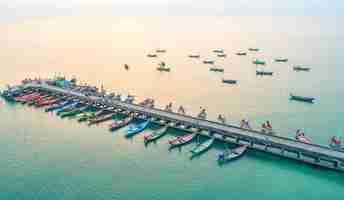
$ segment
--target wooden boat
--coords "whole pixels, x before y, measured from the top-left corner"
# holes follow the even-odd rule
[[[223,58],[228,56],[227,55],[223,53],[219,54],[217,54],[217,57]]]
[[[310,71],[310,68],[309,67],[295,66],[293,68],[294,71]]]
[[[204,60],[203,63],[206,64],[213,64],[216,63],[212,60]]]
[[[197,144],[190,152],[192,153],[192,157],[200,154],[208,150],[213,144],[215,140],[215,138],[211,138],[207,140],[202,143]]]
[[[183,135],[185,136],[180,136],[168,141],[168,144],[169,142],[171,148],[174,147],[180,146],[188,143],[192,141],[196,136],[196,134],[192,133],[193,134]]]
[[[45,112],[48,112],[56,110],[68,105],[74,102],[70,101],[66,100],[67,101],[64,101],[60,103],[54,104],[51,106],[45,109]]]
[[[224,72],[224,69],[222,68],[212,67],[211,66],[210,71],[219,72]]]
[[[230,149],[226,150],[218,155],[217,161],[220,163],[224,163],[230,161],[239,157],[243,155],[246,151],[248,147],[248,145],[242,145],[242,146],[232,149]]]
[[[149,54],[146,56],[152,58],[157,57],[157,54]]]
[[[73,108],[78,104],[80,103],[78,102],[73,102],[70,104],[68,104],[62,107],[55,110],[57,114],[61,113],[69,109]]]
[[[143,131],[146,127],[147,128],[150,122],[148,119],[147,121],[145,121],[141,123],[134,125],[130,125],[127,131],[126,137],[131,137],[138,133]]]
[[[122,120],[117,120],[110,124],[109,129],[110,131],[114,131],[125,126],[129,124],[133,119],[132,117],[128,117]]]
[[[237,52],[236,55],[241,56],[246,56],[248,54],[245,52]]]
[[[256,59],[254,61],[253,59],[253,64],[258,65],[265,65],[266,63],[264,60]]]
[[[95,117],[95,112],[84,112],[86,113],[82,113],[78,119],[78,122],[83,122]]]
[[[277,58],[273,60],[275,60],[275,62],[286,62],[289,60],[286,58]]]
[[[256,70],[256,75],[261,75],[262,76],[266,75],[271,76],[273,75],[273,72],[269,71]]]
[[[290,95],[290,100],[303,101],[301,102],[314,103],[312,102],[316,99],[312,97],[307,97],[299,96],[291,94]]]
[[[228,84],[237,84],[237,80],[226,79],[222,79],[222,82]]]
[[[147,135],[144,136],[144,141],[146,144],[152,141],[156,140],[166,134],[169,127],[170,126],[166,125],[155,131],[151,134]]]
[[[259,51],[259,48],[250,48],[247,50],[251,51],[255,51],[255,52]]]
[[[103,116],[93,118],[89,120],[89,124],[88,124],[89,126],[94,124],[98,124],[109,120],[113,119],[114,113],[108,113],[110,114],[102,115]]]
[[[194,54],[191,54],[187,57],[194,58],[200,58],[200,55],[196,54],[198,55]]]

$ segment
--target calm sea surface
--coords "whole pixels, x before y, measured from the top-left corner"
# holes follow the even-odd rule
[[[240,118],[247,117],[257,129],[264,120],[270,120],[280,136],[293,137],[296,129],[301,128],[317,143],[327,145],[330,135],[344,136],[344,109],[343,58],[344,38],[335,21],[303,17],[299,18],[285,17],[127,17],[52,17],[26,20],[0,24],[0,88],[4,89],[7,84],[16,84],[25,77],[51,77],[55,75],[76,76],[79,81],[99,86],[103,84],[107,90],[125,94],[135,94],[139,100],[149,97],[156,98],[158,108],[172,101],[175,106],[183,104],[188,113],[196,114],[201,106],[207,109],[211,120],[219,114],[224,114],[230,123],[238,124]],[[126,127],[110,134],[107,130],[107,124],[91,127],[71,119],[60,119],[52,113],[46,113],[39,109],[18,105],[11,105],[0,100],[1,137],[0,178],[0,199],[38,199],[42,200],[69,199],[129,199],[165,200],[172,199],[309,199],[341,199],[344,194],[344,178],[343,174],[280,158],[259,152],[250,151],[242,158],[223,166],[216,165],[216,156],[226,145],[219,143],[206,153],[191,161],[189,151],[195,144],[188,145],[180,149],[168,150],[167,140],[183,132],[171,131],[157,142],[144,147],[143,135],[154,131],[154,126],[131,139],[124,139]],[[256,57],[268,61],[264,69],[274,71],[274,77],[255,77],[256,66],[251,63]],[[316,103],[312,105],[287,100],[290,93],[316,97]],[[202,60],[207,58],[216,60],[216,65],[225,69],[223,74],[209,71],[209,66],[202,64]],[[236,56],[235,52],[256,46],[262,51],[244,56]],[[165,61],[171,68],[171,73],[161,73],[155,70],[159,61]],[[147,58],[146,54],[158,48],[168,49],[166,54],[159,54],[159,58]],[[312,67],[310,72],[294,72],[291,67],[295,64],[303,64]],[[216,48],[225,48],[228,58],[219,58],[211,51]],[[237,79],[238,85],[222,85],[221,78]],[[273,58],[288,57],[289,63],[274,63]],[[200,53],[201,59],[191,59],[186,56],[191,53]],[[126,72],[123,66],[126,62],[131,68]]]

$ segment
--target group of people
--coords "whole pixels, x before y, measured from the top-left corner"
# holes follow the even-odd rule
[[[207,117],[206,109],[205,109],[201,107],[200,110],[201,108],[201,110],[197,117],[201,119],[206,119]]]
[[[167,105],[166,106],[164,110],[166,111],[171,112],[172,112],[172,102],[171,102]]]
[[[220,121],[222,123],[226,123],[226,119],[223,115],[219,114],[218,119],[217,117],[218,121]]]
[[[343,149],[342,144],[340,138],[338,138],[335,136],[334,135],[331,139],[330,143],[330,147],[334,148],[335,149],[344,150],[344,147]]]

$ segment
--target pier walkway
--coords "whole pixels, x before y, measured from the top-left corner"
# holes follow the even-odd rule
[[[154,108],[148,108],[134,104],[129,104],[124,102],[113,100],[104,100],[102,97],[86,96],[80,93],[48,85],[44,83],[40,84],[30,84],[32,83],[24,85],[27,87],[39,88],[50,91],[60,93],[72,95],[85,99],[91,100],[111,106],[137,113],[148,118],[152,118],[174,123],[176,128],[182,129],[188,131],[192,128],[196,128],[199,130],[206,130],[210,132],[209,136],[213,136],[218,139],[226,142],[230,142],[238,144],[246,144],[250,145],[250,148],[270,153],[295,160],[308,163],[316,166],[320,166],[333,169],[344,172],[344,151],[338,151],[325,146],[303,143],[296,140],[284,137],[263,133],[259,131],[240,128],[241,127],[196,118],[191,116],[183,115]],[[199,134],[206,134],[200,131]]]

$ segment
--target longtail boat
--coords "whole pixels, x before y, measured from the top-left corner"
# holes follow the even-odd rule
[[[196,145],[190,152],[192,153],[191,157],[193,157],[202,153],[208,150],[213,144],[215,140],[215,138],[210,138],[205,141]]]
[[[276,62],[287,62],[288,60],[288,58],[277,58],[273,60]]]
[[[293,100],[305,102],[309,103],[313,103],[313,102],[315,99],[316,98],[310,97],[299,96],[291,94],[290,95],[290,99]]]
[[[223,58],[227,57],[227,55],[223,53],[219,54],[217,54],[217,57]]]
[[[256,70],[256,75],[261,75],[262,76],[266,75],[271,76],[273,75],[273,72],[269,71]]]
[[[75,108],[68,112],[65,112],[60,115],[61,118],[70,117],[74,116],[82,112],[90,106],[84,106],[80,108]]]
[[[78,119],[78,122],[83,122],[95,117],[95,112],[85,112],[83,113],[82,113]]]
[[[211,66],[210,71],[219,72],[224,72],[224,69],[222,68],[212,67]]]
[[[214,64],[216,62],[212,60],[204,60],[203,63],[206,64]]]
[[[224,49],[214,49],[213,52],[216,53],[224,53]]]
[[[248,145],[242,145],[242,146],[232,149],[230,149],[226,150],[218,155],[217,161],[222,164],[223,163],[227,162],[240,157],[241,156],[245,153],[248,147]]]
[[[241,56],[246,56],[248,54],[245,52],[237,52],[236,55]]]
[[[228,84],[236,84],[237,82],[237,80],[227,79],[222,79],[222,82]]]
[[[247,50],[251,51],[255,51],[255,52],[259,51],[259,48],[250,48]]]
[[[53,111],[58,109],[63,108],[63,107],[73,103],[73,101],[67,100],[65,101],[51,105],[51,106],[45,109],[45,112],[48,112]]]
[[[169,127],[170,126],[166,125],[155,131],[151,134],[147,135],[144,136],[144,141],[146,144],[152,141],[156,140],[166,134]]]
[[[150,122],[148,119],[147,121],[141,122],[143,123],[129,125],[129,127],[127,131],[127,134],[124,136],[128,137],[131,137],[138,133],[143,131],[146,127],[147,128]]]
[[[256,59],[254,61],[253,59],[253,64],[258,65],[265,65],[266,63],[264,60]]]
[[[128,117],[122,120],[117,120],[110,124],[109,129],[110,131],[114,131],[125,126],[129,124],[133,119],[132,117]]]
[[[194,133],[186,135],[183,136],[180,136],[168,141],[168,144],[169,142],[171,148],[174,147],[180,146],[188,143],[192,141],[196,136],[196,134]]]
[[[111,113],[104,115],[90,119],[89,122],[88,126],[89,125],[97,124],[113,119],[114,113]]]
[[[293,68],[294,71],[310,71],[310,68],[309,67],[295,66]]]

